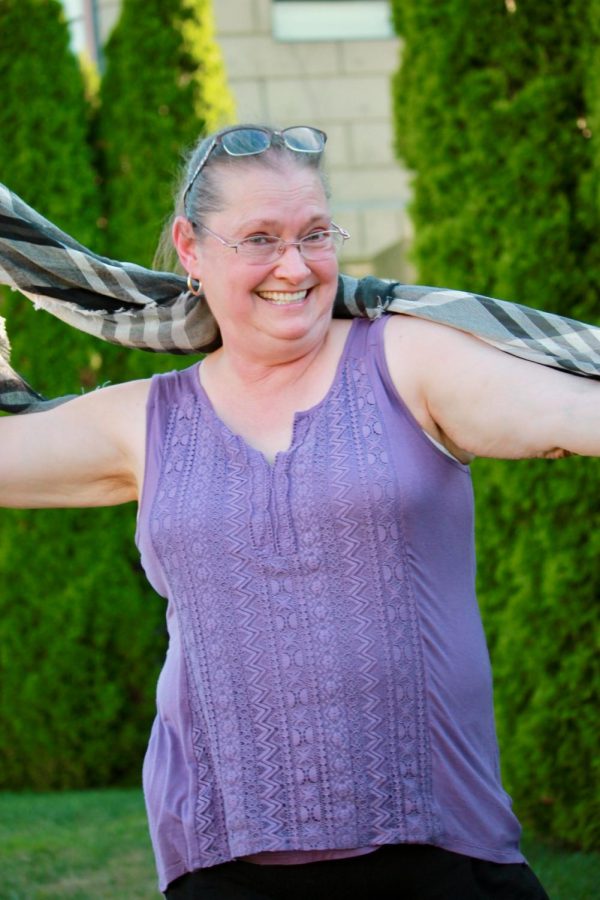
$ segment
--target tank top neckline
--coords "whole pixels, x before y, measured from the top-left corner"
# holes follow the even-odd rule
[[[333,378],[324,396],[315,404],[305,410],[296,410],[293,416],[291,440],[287,448],[277,451],[272,461],[267,458],[264,453],[248,443],[244,437],[233,431],[218,415],[209,396],[201,382],[200,375],[201,362],[187,370],[195,393],[208,415],[208,422],[215,433],[223,438],[226,444],[243,449],[249,461],[257,459],[269,468],[273,469],[287,460],[305,433],[314,417],[330,400],[337,386],[360,324],[364,325],[367,320],[354,319],[346,335],[340,356],[337,362]]]

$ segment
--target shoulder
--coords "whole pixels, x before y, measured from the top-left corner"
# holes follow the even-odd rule
[[[399,382],[403,384],[417,384],[432,366],[436,366],[441,347],[446,342],[446,333],[452,331],[450,328],[408,315],[398,314],[387,315],[383,328],[383,343],[387,364],[393,381],[399,386]]]
[[[147,401],[151,385],[151,378],[102,387],[68,401],[47,412],[39,413],[40,417],[47,417],[48,426],[63,430],[68,433],[92,436],[96,435],[99,441],[111,443],[137,456],[144,440],[146,409]],[[28,418],[36,419],[35,415]]]
[[[453,380],[452,375],[469,359],[472,346],[482,343],[471,336],[454,328],[408,315],[392,314],[385,323],[383,339],[385,358],[391,381],[416,420],[426,433],[446,447],[450,453],[464,463],[469,462],[473,457],[461,449],[460,445],[449,438],[440,425],[439,420],[431,408],[432,385],[441,385]],[[461,390],[459,383],[456,389]]]
[[[411,373],[420,380],[427,381],[444,378],[449,369],[461,369],[467,364],[479,359],[483,356],[504,356],[500,352],[477,337],[446,324],[436,323],[414,316],[399,314],[394,314],[389,316],[385,326],[384,339],[385,352],[392,377],[401,372],[406,376]]]
[[[405,349],[409,349],[417,344],[426,349],[442,342],[469,337],[466,333],[447,325],[435,322],[409,314],[398,313],[386,314],[385,333],[385,338],[387,345],[391,341],[398,343],[403,343],[407,345]]]
[[[66,415],[85,419],[99,415],[115,425],[131,416],[143,415],[152,383],[152,379],[141,379],[134,381],[105,386],[92,391],[74,399],[57,408]]]
[[[193,391],[195,383],[198,378],[198,365],[196,364],[181,370],[174,370],[147,378],[105,386],[76,399],[76,404],[81,404],[79,409],[83,415],[89,411],[104,411],[109,414],[115,423],[127,421],[130,416],[134,420],[145,418],[149,400],[158,396],[167,400],[175,399],[185,392]]]

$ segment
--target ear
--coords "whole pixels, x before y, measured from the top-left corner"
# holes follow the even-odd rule
[[[199,267],[199,250],[197,237],[191,224],[187,218],[183,216],[177,216],[173,222],[172,231],[172,239],[180,261],[185,270],[195,277],[199,277],[198,269]]]

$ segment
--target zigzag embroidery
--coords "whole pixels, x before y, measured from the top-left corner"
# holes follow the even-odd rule
[[[187,682],[194,758],[196,866],[270,849],[357,847],[398,840],[428,840],[432,835],[431,755],[426,733],[424,675],[417,618],[403,565],[405,551],[396,486],[366,369],[351,358],[342,367],[326,400],[301,420],[291,451],[279,454],[273,467],[224,427],[202,396],[182,398],[167,437],[164,465],[152,511],[152,537],[170,584],[170,599],[177,611]]]

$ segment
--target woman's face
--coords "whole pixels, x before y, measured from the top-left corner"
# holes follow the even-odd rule
[[[260,335],[283,341],[294,341],[321,336],[328,328],[337,285],[338,267],[335,253],[319,261],[306,261],[296,246],[287,247],[275,262],[257,264],[223,245],[205,231],[201,232],[195,248],[196,267],[192,274],[201,280],[209,306],[219,325],[224,343],[233,338],[251,339]],[[322,183],[313,169],[288,164],[281,170],[246,161],[236,167],[230,166],[218,173],[223,201],[223,209],[206,216],[205,225],[232,244],[254,235],[273,235],[288,241],[297,241],[314,230],[330,228],[331,216]]]

